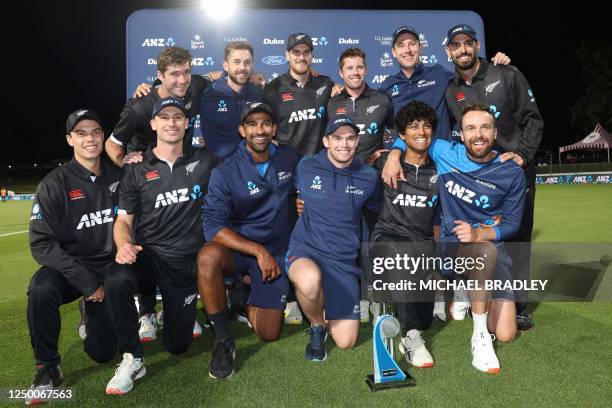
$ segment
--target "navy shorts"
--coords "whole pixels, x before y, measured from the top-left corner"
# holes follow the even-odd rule
[[[251,278],[251,292],[247,303],[257,307],[284,311],[289,287],[289,282],[285,270],[285,265],[283,257],[279,256],[274,257],[281,270],[280,276],[273,281],[263,282],[260,268],[259,267],[256,258],[238,253],[234,252],[235,271],[238,276],[245,274],[249,274]]]
[[[493,279],[497,281],[506,282],[511,282],[512,280],[511,274],[512,260],[502,242],[493,242],[497,250],[497,254],[496,265]],[[440,241],[437,247],[438,256],[445,258],[446,257],[456,257],[457,249],[460,244],[458,241]],[[506,290],[494,290],[492,293],[492,299],[502,299],[514,301],[514,293],[512,289]],[[441,269],[440,273],[449,280],[456,277],[465,278],[465,274],[457,274],[454,270],[446,269]]]
[[[301,258],[308,258],[317,264],[322,273],[325,319],[330,320],[356,320],[360,319],[360,284],[361,270],[354,264],[343,262],[330,260],[311,248],[302,246],[299,248],[290,248],[286,257],[286,264],[285,268],[287,272],[291,264]]]

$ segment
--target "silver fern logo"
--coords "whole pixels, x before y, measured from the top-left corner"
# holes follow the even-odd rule
[[[366,114],[371,114],[381,105],[372,105],[374,106],[369,106],[366,110]]]
[[[119,184],[119,181],[117,181],[109,185],[109,190],[111,193],[115,193]]]
[[[189,174],[194,172],[195,168],[199,163],[200,162],[199,160],[191,163],[190,163],[185,167],[186,171],[186,175],[190,175]]]
[[[318,96],[322,96],[323,92],[326,90],[327,86],[323,86],[316,90],[317,97]]]
[[[501,81],[496,81],[486,86],[485,91],[485,95],[489,93],[492,93],[493,91],[498,85]]]

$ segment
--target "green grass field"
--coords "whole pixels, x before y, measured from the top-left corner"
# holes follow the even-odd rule
[[[207,373],[213,336],[206,330],[186,354],[178,357],[165,352],[160,340],[145,348],[147,374],[126,396],[105,396],[104,389],[120,358],[112,363],[99,365],[90,360],[84,352],[75,328],[78,320],[77,303],[62,306],[63,328],[59,342],[66,387],[73,390],[78,406],[237,406],[351,406],[489,406],[494,403],[513,407],[536,406],[572,406],[609,407],[612,399],[612,304],[609,296],[607,302],[587,303],[539,303],[532,312],[537,325],[531,332],[519,336],[514,343],[495,346],[503,369],[498,376],[489,376],[471,368],[470,338],[472,326],[469,320],[435,324],[424,336],[436,362],[435,369],[409,370],[416,380],[417,387],[372,393],[364,382],[365,375],[372,371],[371,325],[363,325],[358,346],[349,351],[334,349],[332,340],[327,342],[329,358],[321,364],[304,361],[305,326],[286,326],[280,340],[269,344],[262,343],[242,325],[235,323],[232,328],[237,340],[237,371],[232,378],[222,381],[210,379]],[[3,390],[28,388],[34,372],[33,361],[26,320],[26,289],[30,278],[37,267],[29,252],[26,231],[31,202],[0,203],[0,362],[0,386]],[[574,185],[570,186],[537,186],[535,242],[608,243],[612,255],[612,188],[608,185]],[[590,255],[564,253],[565,257],[576,257],[576,262],[595,261],[599,259],[582,259]],[[605,276],[609,278],[612,271],[610,266]]]

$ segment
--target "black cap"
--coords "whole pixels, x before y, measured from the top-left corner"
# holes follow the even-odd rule
[[[477,37],[476,32],[472,26],[465,24],[461,24],[454,26],[449,29],[447,35],[447,44],[451,42],[454,37],[459,34],[464,34],[468,36],[474,40],[478,41]]]
[[[338,129],[343,126],[348,126],[354,129],[357,134],[361,131],[359,128],[349,117],[345,116],[339,116],[328,122],[326,129],[326,135],[329,135],[333,133]]]
[[[245,105],[241,114],[241,123],[244,123],[245,119],[251,114],[255,113],[262,112],[268,113],[273,121],[274,119],[271,107],[265,103],[259,102],[250,102]]]
[[[401,34],[408,33],[413,35],[418,41],[419,39],[419,33],[415,28],[408,26],[401,26],[394,31],[392,38],[392,46],[394,46],[397,39]]]
[[[173,97],[168,97],[159,100],[155,103],[151,117],[153,117],[160,113],[160,111],[169,106],[174,106],[178,108],[188,117],[188,111],[184,104],[180,99]]]
[[[97,113],[91,110],[85,109],[80,109],[71,113],[67,118],[66,125],[66,130],[68,134],[73,130],[77,123],[83,120],[88,119],[96,121],[102,128],[102,122],[99,117]]]
[[[289,51],[299,44],[304,44],[308,46],[313,51],[313,45],[312,38],[308,34],[302,33],[294,33],[289,36],[287,42],[287,47],[285,48]]]

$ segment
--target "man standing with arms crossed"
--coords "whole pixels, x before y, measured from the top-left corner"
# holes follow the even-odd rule
[[[138,318],[133,296],[137,293],[148,293],[159,285],[164,308],[164,345],[169,352],[176,354],[185,353],[192,341],[192,332],[196,314],[197,293],[196,276],[196,255],[203,243],[200,216],[202,197],[206,191],[212,167],[218,162],[206,149],[195,149],[190,145],[183,145],[185,132],[189,125],[187,116],[188,110],[181,101],[175,98],[163,98],[156,103],[152,113],[151,126],[157,134],[157,144],[145,152],[142,162],[130,164],[125,168],[120,191],[118,217],[114,227],[114,237],[117,248],[116,262],[113,266],[105,285],[106,296],[111,308],[120,350],[124,353],[122,361],[106,388],[106,394],[125,394],[132,389],[134,380],[145,376],[143,349],[138,336]],[[138,222],[133,229],[134,220],[137,215]]]
[[[248,306],[248,318],[257,336],[264,341],[275,341],[280,334],[288,287],[283,260],[289,240],[288,197],[294,190],[294,175],[299,156],[290,146],[282,145],[276,146],[271,143],[276,130],[271,109],[267,104],[257,102],[245,105],[239,130],[244,139],[233,154],[212,172],[209,190],[202,211],[203,229],[207,242],[198,254],[198,287],[207,313],[214,329],[215,339],[209,373],[212,378],[228,378],[234,371],[235,345],[229,330],[223,275],[231,276],[249,274],[252,282]]]
[[[526,185],[525,194],[525,207],[519,230],[508,249],[513,261],[513,279],[528,280],[531,254],[531,241],[534,217],[535,187],[535,154],[541,141],[544,123],[531,88],[523,74],[513,66],[496,66],[477,56],[480,46],[475,30],[470,25],[460,24],[449,29],[446,51],[456,67],[456,75],[447,89],[446,98],[449,107],[455,117],[460,117],[461,112],[468,104],[481,103],[491,108],[494,112],[499,133],[495,147],[502,152],[500,160],[513,160],[524,169]],[[524,331],[532,328],[534,324],[526,309],[524,294],[519,295],[516,302],[517,314],[516,322],[518,330]]]

